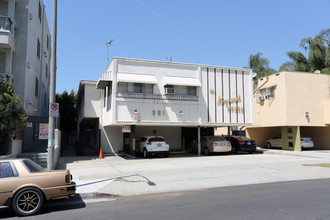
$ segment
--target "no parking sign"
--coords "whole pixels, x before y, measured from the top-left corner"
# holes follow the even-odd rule
[[[59,117],[59,103],[51,103],[50,106],[50,114],[49,112],[50,117]]]

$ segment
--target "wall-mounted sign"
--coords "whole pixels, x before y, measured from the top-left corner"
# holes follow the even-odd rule
[[[155,116],[157,115],[160,116],[162,115],[165,116],[165,111],[157,110],[152,110],[152,115]]]
[[[33,127],[33,123],[31,122],[27,122],[26,125],[26,127],[31,128]]]
[[[127,125],[128,126],[125,125],[123,126],[122,127],[122,133],[131,133],[131,126]]]
[[[224,99],[223,97],[219,97],[218,100],[217,104],[226,104],[226,105],[233,102],[239,102],[241,101],[241,97],[239,94],[237,97],[229,99]]]
[[[39,140],[47,140],[48,138],[48,124],[44,124],[40,123],[39,126]]]
[[[142,116],[138,113],[134,113],[133,120],[136,121],[140,121],[140,117]]]

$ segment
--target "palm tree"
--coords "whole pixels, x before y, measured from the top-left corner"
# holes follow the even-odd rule
[[[330,45],[329,47],[330,41],[330,29],[323,30],[317,35],[313,38],[305,38],[300,41],[300,46],[304,48],[305,52],[309,54],[307,59],[302,53],[298,52],[291,51],[287,53],[292,62],[286,62],[280,67],[280,71],[287,70],[291,71],[314,72],[319,69],[323,73],[330,73]]]
[[[287,54],[292,61],[293,59],[293,62],[287,62],[281,65],[280,70],[281,71],[286,71],[284,70],[292,71],[309,72],[310,70],[310,68],[308,60],[302,53],[293,51],[291,51],[287,53]]]
[[[252,69],[253,72],[258,74],[258,78],[259,78],[272,74],[276,72],[276,70],[269,68],[269,60],[266,58],[261,57],[263,53],[259,52],[258,53],[254,55],[250,55],[249,60],[249,68]]]

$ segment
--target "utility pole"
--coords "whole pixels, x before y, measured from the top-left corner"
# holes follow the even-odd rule
[[[51,48],[51,52],[50,73],[50,85],[49,110],[50,110],[52,104],[55,103],[56,83],[56,56],[57,34],[57,0],[53,0],[52,13],[52,29]],[[47,170],[49,171],[53,170],[54,162],[54,154],[55,140],[54,136],[55,132],[55,117],[52,117],[49,113],[49,119],[48,140],[48,144],[47,165]]]

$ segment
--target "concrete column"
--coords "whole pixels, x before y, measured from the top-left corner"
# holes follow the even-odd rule
[[[202,155],[201,154],[201,130],[199,125],[198,127],[198,156]]]

